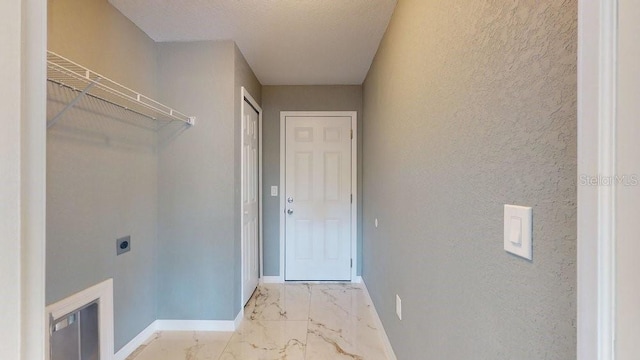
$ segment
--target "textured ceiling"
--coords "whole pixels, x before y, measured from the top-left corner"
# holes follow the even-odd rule
[[[361,84],[367,73],[395,6],[397,0],[135,0],[108,0],[113,5],[136,24],[155,41],[234,40],[263,85]]]

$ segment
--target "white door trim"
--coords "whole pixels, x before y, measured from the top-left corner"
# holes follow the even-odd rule
[[[44,359],[46,329],[45,306],[46,211],[46,63],[47,35],[47,2],[43,0],[25,0],[20,2],[22,32],[6,36],[21,38],[21,50],[14,54],[11,47],[9,52],[20,58],[21,68],[21,119],[12,119],[21,123],[21,167],[20,180],[21,192],[20,211],[21,215],[20,248],[20,262],[21,270],[19,282],[22,295],[20,303],[21,313],[21,328],[13,331],[20,331],[20,344],[8,344],[8,350],[12,351],[19,347],[22,360]]]
[[[358,200],[357,195],[358,191],[357,186],[358,182],[357,175],[357,146],[358,142],[357,133],[357,111],[281,111],[280,116],[280,205],[279,213],[280,225],[280,265],[279,282],[285,282],[285,276],[285,206],[284,185],[285,187],[286,140],[285,142],[286,134],[285,120],[287,116],[302,116],[315,117],[330,116],[351,117],[351,126],[353,131],[352,154],[352,162],[351,181],[353,200],[351,206],[351,219],[352,223],[351,232],[351,254],[353,261],[351,271],[351,281],[355,283],[358,279],[357,274],[358,263],[357,232],[357,208]]]
[[[578,19],[578,123],[577,257],[577,357],[582,360],[614,360],[615,298],[615,186],[590,186],[585,183],[585,176],[614,176],[616,166],[616,144],[617,36],[617,0],[580,0]]]
[[[259,249],[259,278],[263,277],[263,247],[262,243],[263,239],[263,212],[262,189],[262,118],[263,110],[257,102],[250,94],[245,87],[241,87],[241,107],[241,125],[240,129],[241,159],[241,169],[244,168],[244,148],[242,145],[244,129],[244,106],[245,99],[258,113],[258,191],[259,231],[258,235]],[[244,266],[242,253],[244,255],[243,240],[244,232],[243,221],[240,222],[241,256],[241,285],[241,295],[240,299],[241,303],[241,309],[245,307],[243,302],[244,297],[244,288],[242,282],[244,278]],[[239,212],[240,219],[244,219],[242,201],[243,196],[241,193]],[[243,171],[241,170],[241,175],[240,184],[244,183]]]

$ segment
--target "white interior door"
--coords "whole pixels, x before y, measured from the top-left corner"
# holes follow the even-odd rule
[[[258,170],[258,112],[248,101],[244,99],[242,112],[243,116],[242,131],[242,258],[242,296],[243,306],[247,302],[258,285],[259,277],[259,213]]]
[[[351,116],[286,116],[285,121],[285,186],[283,195],[285,199],[285,280],[351,280],[351,193],[352,149]]]

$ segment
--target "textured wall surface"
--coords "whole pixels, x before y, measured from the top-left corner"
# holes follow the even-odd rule
[[[575,359],[576,333],[576,49],[577,1],[448,1],[400,0],[364,85],[364,262],[363,275],[399,359]],[[503,251],[503,207],[504,203],[533,206],[533,262],[513,256]],[[395,317],[395,294],[402,298],[403,321]],[[374,219],[379,218],[379,228],[373,227]]]
[[[243,86],[260,106],[262,95],[262,86],[236,44],[234,42],[234,87],[233,91],[234,97],[234,129],[235,139],[234,176],[236,186],[234,190],[234,226],[235,230],[234,241],[234,258],[237,260],[234,269],[234,314],[239,313],[241,306],[241,264],[241,234],[240,230],[241,226],[241,158],[242,144],[240,136],[242,123],[241,114],[242,105],[244,101],[241,94],[241,89]]]
[[[183,109],[197,118],[195,127],[186,130],[181,126],[166,127],[159,135],[159,281],[158,318],[188,320],[232,320],[236,317],[234,300],[235,238],[235,160],[234,81],[234,43],[230,41],[216,42],[168,43],[159,44],[159,81],[162,99]]]
[[[276,276],[280,275],[279,214],[279,197],[270,197],[270,187],[275,185],[280,188],[280,111],[358,111],[358,134],[362,135],[362,86],[264,86],[262,94],[263,106],[263,215],[264,276]],[[362,250],[362,242],[361,219],[358,219],[358,248]],[[362,141],[359,142],[358,163],[362,164]],[[358,205],[359,216],[362,216],[362,201]],[[358,199],[362,199],[362,186],[359,186]],[[362,184],[361,167],[359,165],[359,184]],[[358,263],[361,268],[361,254],[358,254]]]
[[[119,349],[154,320],[156,313],[157,166],[155,131],[145,128],[153,126],[151,122],[86,97],[47,132],[47,218],[46,301],[50,304],[109,278],[114,278],[115,349]],[[155,73],[156,69],[155,43],[105,0],[50,0],[49,5],[49,49],[150,96],[156,93]],[[56,114],[75,95],[57,86],[48,86],[48,119]],[[126,235],[132,235],[132,251],[116,258],[115,240]]]

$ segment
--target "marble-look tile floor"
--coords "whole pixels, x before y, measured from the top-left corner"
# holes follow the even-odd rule
[[[245,307],[245,317],[236,332],[160,332],[135,351],[127,360],[335,360],[387,360],[380,332],[376,327],[372,310],[367,302],[364,290],[358,284],[270,284],[260,285]]]

